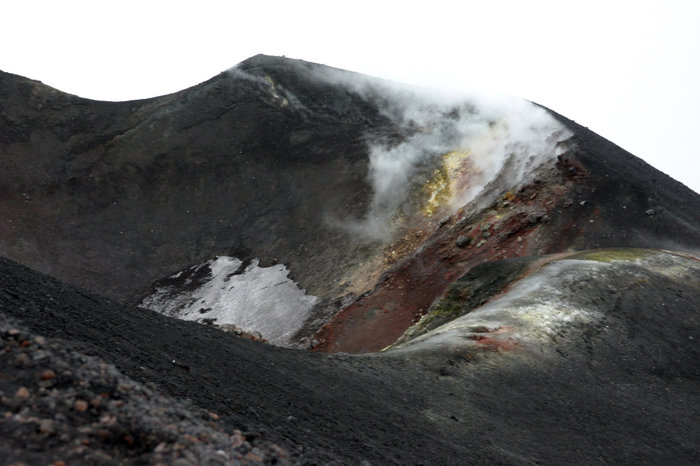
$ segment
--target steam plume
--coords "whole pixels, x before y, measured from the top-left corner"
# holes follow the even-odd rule
[[[317,78],[345,86],[365,99],[380,103],[382,112],[397,126],[405,137],[397,144],[378,139],[369,141],[370,168],[368,176],[374,191],[372,202],[365,218],[344,225],[373,239],[385,239],[392,233],[392,219],[398,216],[411,215],[411,194],[427,183],[445,155],[451,153],[462,153],[468,156],[469,169],[468,180],[459,184],[460,190],[451,194],[442,207],[449,214],[478,197],[485,187],[507,168],[507,185],[504,190],[513,190],[527,180],[533,169],[557,155],[556,143],[569,137],[567,130],[543,109],[525,100],[501,96],[473,95],[453,96],[426,89],[408,86],[332,69],[317,72]]]

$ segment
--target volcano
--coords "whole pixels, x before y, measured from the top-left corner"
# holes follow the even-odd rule
[[[257,55],[197,86],[166,96],[131,102],[100,102],[79,98],[16,75],[0,73],[0,246],[0,303],[5,361],[0,369],[2,453],[13,461],[136,462],[350,464],[509,464],[698,463],[700,458],[695,425],[700,410],[698,359],[700,283],[700,196],[612,143],[549,109],[519,99],[478,95],[447,95],[298,60]]]

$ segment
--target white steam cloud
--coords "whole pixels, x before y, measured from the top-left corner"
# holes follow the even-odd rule
[[[445,154],[452,152],[467,152],[471,168],[468,183],[463,183],[460,192],[454,194],[443,208],[450,214],[478,197],[484,188],[499,177],[506,181],[502,192],[515,189],[527,181],[534,169],[557,155],[557,143],[569,137],[569,132],[545,110],[525,100],[499,96],[475,95],[455,97],[427,89],[412,87],[333,69],[317,69],[317,78],[342,85],[369,101],[380,102],[381,110],[400,130],[402,137],[399,143],[378,138],[369,142],[370,167],[368,176],[374,191],[374,196],[366,218],[357,221],[345,223],[345,227],[374,239],[385,239],[391,234],[392,217],[403,214],[412,190],[425,184]]]

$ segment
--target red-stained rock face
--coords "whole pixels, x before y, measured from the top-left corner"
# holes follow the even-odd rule
[[[468,338],[472,340],[476,343],[478,349],[485,351],[500,352],[517,350],[518,346],[518,342],[508,339],[508,334],[512,329],[506,326],[502,326],[492,330],[471,334]]]
[[[559,164],[559,170],[545,181],[537,181],[522,188],[514,195],[507,193],[491,206],[475,216],[467,217],[462,210],[451,217],[447,223],[440,227],[422,243],[386,272],[375,288],[343,309],[316,334],[317,343],[312,350],[323,352],[365,353],[379,351],[396,341],[407,329],[425,314],[433,303],[442,296],[450,285],[472,267],[486,261],[539,254],[542,249],[550,247],[538,237],[539,230],[549,222],[555,208],[566,204],[566,194],[574,185],[574,174],[566,168],[570,165]],[[466,239],[469,244],[460,246]]]
[[[515,196],[506,192],[495,204],[469,217],[458,211],[447,224],[433,232],[423,243],[386,272],[384,279],[369,293],[350,304],[317,333],[315,351],[360,353],[378,351],[391,344],[425,313],[453,281],[481,262],[507,258],[548,254],[598,247],[652,247],[665,235],[673,234],[680,240],[669,243],[675,248],[693,243],[697,233],[693,230],[692,213],[682,205],[669,198],[671,191],[681,193],[681,187],[662,175],[650,180],[651,169],[639,160],[635,166],[633,157],[590,132],[561,117],[576,134],[568,143],[570,148],[558,157],[555,171],[544,170],[539,178],[519,190]],[[652,208],[663,203],[668,207],[660,209]],[[698,195],[688,193],[694,201]]]

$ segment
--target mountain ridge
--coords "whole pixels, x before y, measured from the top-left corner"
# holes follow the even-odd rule
[[[203,419],[227,434],[217,441],[232,454],[226,464],[240,464],[239,453],[302,464],[514,464],[698,463],[700,452],[692,437],[699,406],[698,385],[700,196],[623,149],[561,115],[528,102],[469,97],[464,102],[309,62],[257,55],[199,85],[162,97],[118,103],[83,100],[18,76],[0,72],[0,313],[27,327],[29,346],[47,337],[59,352],[80,350],[146,386],[144,404],[171,397],[193,403],[185,419]],[[142,445],[121,436],[92,439],[78,452],[70,439],[32,428],[10,436],[11,425],[40,425],[26,415],[35,397],[52,398],[41,366],[18,356],[20,332],[1,331],[10,358],[0,380],[0,447],[21,461],[58,460],[48,450],[21,451],[48,439],[69,455],[112,455],[113,461],[156,463],[165,451],[179,457],[173,438],[162,432]],[[267,299],[289,300],[290,292],[315,306],[294,336],[280,344],[313,352],[260,343],[217,328],[212,307],[240,306],[240,312],[264,312]],[[188,311],[202,322],[188,322],[135,306],[166,285],[192,303]],[[54,420],[77,419],[74,406],[55,406]],[[277,299],[270,290],[283,282],[285,287]]]
[[[80,264],[80,268],[92,270],[87,276],[76,276],[69,270],[60,270],[62,261],[70,262],[70,258],[50,257],[56,254],[55,248],[40,244],[22,245],[20,240],[13,245],[4,243],[3,250],[12,257],[13,249],[17,248],[17,257],[26,261],[32,254],[29,249],[41,250],[44,258],[38,257],[31,259],[34,267],[54,274],[82,286],[93,288],[90,284],[99,278],[100,284],[95,290],[103,294],[132,302],[141,298],[126,290],[139,289],[142,295],[149,284],[171,273],[217,254],[228,254],[257,248],[262,250],[250,252],[258,255],[264,264],[270,264],[278,256],[282,255],[279,248],[261,247],[261,242],[251,240],[252,232],[233,234],[238,240],[222,240],[227,229],[246,230],[245,223],[222,211],[212,213],[219,215],[218,224],[212,224],[212,220],[199,214],[192,220],[207,226],[197,231],[183,223],[186,212],[178,212],[172,206],[168,206],[170,222],[168,231],[189,231],[179,241],[191,242],[194,238],[201,243],[198,248],[184,247],[173,244],[169,246],[168,257],[181,257],[174,261],[157,250],[169,242],[158,225],[169,221],[164,219],[149,223],[139,212],[163,211],[162,203],[177,203],[185,206],[188,202],[202,211],[209,197],[228,198],[231,205],[237,205],[234,197],[247,199],[242,203],[256,206],[245,220],[249,223],[257,217],[260,221],[269,216],[269,202],[258,200],[251,195],[262,183],[251,180],[256,174],[245,175],[246,171],[255,170],[251,158],[261,159],[263,154],[274,154],[274,162],[267,155],[267,166],[275,167],[281,164],[288,169],[290,164],[283,162],[296,154],[303,154],[304,159],[313,164],[325,159],[326,163],[337,164],[335,169],[348,174],[341,190],[323,195],[319,198],[333,199],[340,195],[346,197],[339,202],[328,206],[327,211],[350,211],[351,215],[361,217],[369,202],[371,191],[366,179],[368,167],[362,159],[367,157],[366,134],[378,131],[391,138],[402,137],[400,128],[388,121],[350,89],[336,88],[325,82],[318,88],[319,78],[304,79],[303,71],[326,69],[321,66],[300,61],[262,56],[256,56],[225,72],[201,84],[170,95],[143,100],[119,103],[96,103],[97,114],[86,108],[92,102],[41,88],[37,84],[29,85],[32,89],[19,94],[29,105],[5,97],[3,101],[3,127],[6,167],[1,185],[5,188],[4,199],[6,218],[11,219],[18,209],[36,208],[40,219],[51,219],[46,226],[54,232],[53,236],[64,237],[67,243],[62,247],[77,252],[85,248],[71,245],[70,237],[79,237],[84,229],[94,229],[93,215],[103,216],[102,223],[114,223],[112,219],[127,218],[100,232],[103,244],[98,243],[88,246],[88,251],[93,250],[96,257],[89,262]],[[268,71],[283,76],[293,84],[302,81],[301,88],[306,89],[305,110],[280,108],[276,103],[269,84],[265,80]],[[273,178],[263,183],[277,189],[273,195],[288,196],[297,192],[296,204],[309,203],[304,198],[317,195],[293,188],[294,177],[288,177],[278,181]],[[318,218],[310,223],[303,221],[311,214],[307,211],[297,213],[296,225],[308,224],[305,231],[312,236],[325,238],[344,235],[337,228],[318,236],[318,231],[326,229],[326,219]],[[306,261],[313,261],[313,255],[303,254],[303,262],[287,256],[283,261],[291,266],[293,276],[300,275],[303,287],[308,288],[310,283],[318,283],[320,277],[309,279],[301,271],[305,266]],[[76,191],[92,192],[93,202],[81,202],[82,206],[77,208],[73,204],[75,199],[69,199],[72,203],[58,208],[57,204],[67,204],[67,199],[52,199],[53,193]],[[156,260],[170,261],[170,265],[157,271],[151,270],[147,278],[139,283],[135,282],[133,277],[142,274],[135,269],[137,262],[140,268],[149,263],[148,255],[155,255]],[[119,258],[114,257],[108,262],[130,264],[120,275],[125,287],[117,286],[109,274],[113,273],[109,264],[98,257],[118,254]],[[29,125],[48,128],[51,133],[43,135],[47,142],[35,146],[28,142],[29,135],[24,133]],[[38,117],[41,108],[57,106],[58,115],[67,112],[68,121],[80,123],[64,124],[61,119],[54,122],[46,117]],[[693,204],[700,204],[697,194],[682,190],[662,176],[657,176],[664,180],[664,189],[674,189],[674,195],[687,199],[694,199]],[[187,198],[158,200],[158,196],[166,195],[172,198],[173,194],[168,192],[171,183],[177,183],[189,190]],[[330,117],[332,122],[309,125],[305,121],[304,113],[309,111]],[[246,79],[230,79],[229,73],[239,70],[245,71],[252,69],[262,70],[262,75]],[[224,175],[243,183],[242,189],[236,191],[221,187]],[[8,92],[17,88],[9,84],[6,76],[2,83],[1,96],[16,95]],[[220,142],[214,145],[202,143],[204,135],[202,131],[206,134],[217,134]],[[127,251],[135,243],[148,243],[154,229],[157,239],[139,250]],[[266,221],[254,230],[256,235],[271,228],[281,228]],[[310,247],[298,240],[285,247],[299,251]],[[193,186],[191,181],[183,178],[182,171],[193,173],[200,186]],[[284,235],[278,234],[269,237],[268,245],[281,237],[294,237],[287,228]],[[230,160],[230,155],[237,151],[243,151],[243,160],[237,162]],[[21,241],[30,242],[33,234],[24,227]],[[77,137],[82,128],[89,133],[105,134],[95,138],[85,136]],[[328,93],[335,89],[325,100],[333,104],[328,104],[315,93],[320,89]],[[168,116],[170,106],[183,115],[174,120]],[[265,115],[264,120],[254,124],[249,118],[254,114]],[[174,142],[184,131],[192,133],[181,142]],[[89,243],[99,232],[92,232],[82,239]],[[250,127],[273,128],[279,129],[250,132]],[[17,224],[7,226],[9,236],[17,228]],[[341,239],[331,240],[343,244],[347,243],[348,235]],[[207,245],[207,240],[222,244],[213,248]],[[326,187],[319,186],[314,188],[316,193],[323,193]],[[107,108],[117,111],[114,115],[103,114]],[[630,183],[647,183],[648,180],[634,179]],[[231,105],[235,105],[238,116],[233,117]],[[114,208],[114,202],[125,204],[124,208]],[[622,180],[626,176],[637,176],[632,173],[620,173]],[[350,115],[348,108],[363,109]],[[39,110],[20,110],[35,105]],[[310,136],[313,135],[313,147],[309,146]],[[85,212],[87,220],[80,220],[84,216],[78,208]],[[66,215],[73,218],[68,222],[63,221]],[[22,111],[28,114],[23,124]],[[589,157],[587,161],[594,164],[599,163]],[[117,123],[118,127],[110,128],[105,126]],[[137,236],[133,236],[130,230],[138,230]],[[333,155],[340,148],[342,156]],[[582,128],[574,126],[576,130],[585,133]],[[131,210],[124,213],[118,211],[125,208]],[[564,124],[576,125],[567,119]],[[309,176],[297,176],[307,181]],[[259,141],[265,141],[264,150]],[[54,211],[60,209],[60,218]],[[237,172],[232,172],[234,162]],[[588,138],[586,144],[593,145]],[[10,166],[6,164],[16,158]],[[213,121],[219,122],[212,128]],[[35,206],[42,199],[42,205]],[[264,212],[262,219],[258,212]],[[68,263],[69,269],[76,269]],[[233,124],[234,131],[228,129]],[[611,153],[609,148],[602,149]],[[198,139],[190,141],[193,136]],[[609,166],[605,169],[616,169]],[[342,116],[341,123],[337,120]],[[341,148],[350,145],[348,149]],[[202,146],[195,150],[191,148]]]

